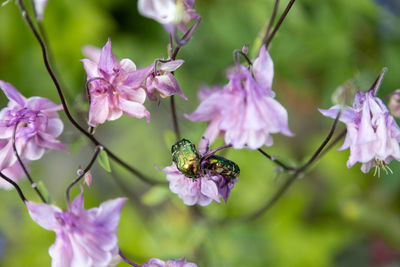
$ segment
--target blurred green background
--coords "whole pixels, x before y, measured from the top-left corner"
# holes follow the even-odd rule
[[[140,264],[152,257],[165,259],[186,257],[200,267],[234,267],[282,266],[286,267],[359,266],[400,266],[400,164],[394,161],[389,165],[395,174],[378,177],[361,173],[359,164],[350,169],[345,168],[349,152],[330,150],[304,177],[300,178],[268,213],[249,223],[214,224],[214,220],[245,215],[263,205],[284,180],[285,174],[277,175],[273,164],[256,151],[229,149],[225,155],[239,164],[242,173],[226,204],[213,203],[206,207],[188,207],[165,187],[151,188],[115,164],[110,175],[97,164],[92,168],[93,182],[91,187],[85,189],[85,208],[93,207],[110,198],[125,196],[130,200],[123,209],[118,233],[120,247],[130,259]],[[384,65],[389,69],[379,93],[382,97],[400,87],[400,5],[398,0],[324,0],[297,0],[273,42],[270,52],[275,65],[274,89],[278,100],[288,109],[290,126],[296,136],[292,138],[274,135],[274,146],[265,150],[291,164],[302,163],[313,153],[328,132],[332,121],[318,113],[317,107],[329,108],[332,104],[331,99],[336,88],[350,80],[361,90],[368,89]],[[71,108],[82,124],[86,123],[88,106],[86,102],[84,84],[86,77],[80,61],[82,46],[88,44],[102,47],[110,36],[117,58],[131,58],[138,67],[149,66],[155,58],[166,55],[168,36],[160,24],[137,14],[137,1],[119,0],[110,1],[102,0],[50,0],[44,16],[44,24],[58,73]],[[200,85],[226,84],[225,70],[233,63],[232,51],[248,44],[251,48],[264,29],[273,7],[273,0],[198,0],[195,6],[203,19],[190,43],[181,50],[179,57],[186,62],[175,74],[189,101],[176,100],[182,134],[197,144],[206,127],[206,123],[192,123],[184,118],[183,114],[192,112],[198,104],[196,94]],[[108,122],[97,129],[96,135],[119,156],[154,179],[165,180],[165,175],[154,168],[153,163],[162,168],[171,164],[170,148],[172,128],[169,101],[164,99],[159,106],[154,102],[147,101],[145,105],[151,111],[151,123],[125,116],[116,121]],[[12,2],[0,9],[0,79],[10,82],[27,97],[37,95],[59,102],[54,86],[44,68],[39,47],[22,18],[18,7]],[[32,221],[13,190],[0,192],[0,266],[50,266],[48,248],[54,241],[55,233],[44,230]],[[94,149],[70,124],[62,114],[65,128],[61,138],[71,153],[50,151],[39,161],[30,163],[33,178],[44,182],[55,204],[65,208],[65,189],[75,176],[78,168],[87,164]],[[29,199],[39,201],[26,180],[21,185]],[[280,14],[289,1],[281,1]],[[6,105],[6,97],[0,95],[2,107]],[[219,139],[212,147],[222,144]]]

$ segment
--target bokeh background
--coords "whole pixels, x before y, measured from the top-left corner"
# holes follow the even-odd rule
[[[92,170],[93,182],[90,188],[85,187],[85,207],[93,207],[110,198],[125,196],[130,199],[123,209],[118,233],[120,247],[130,259],[140,264],[152,257],[165,259],[186,257],[200,267],[250,266],[318,267],[325,266],[400,266],[400,164],[394,161],[389,165],[395,174],[378,177],[361,173],[359,164],[350,169],[345,168],[349,152],[332,149],[308,173],[298,180],[269,212],[248,223],[229,223],[229,219],[243,216],[263,205],[284,180],[286,174],[277,174],[273,164],[256,151],[228,149],[225,156],[237,162],[241,169],[241,175],[227,203],[213,203],[206,207],[188,207],[164,186],[150,187],[112,162],[112,173],[107,173],[96,163]],[[273,42],[270,52],[275,64],[274,90],[278,99],[288,110],[290,127],[296,135],[293,139],[275,134],[274,145],[266,150],[289,164],[300,164],[310,156],[328,133],[332,120],[324,117],[317,111],[318,107],[329,108],[332,104],[332,96],[338,87],[349,81],[357,88],[367,90],[385,65],[388,69],[379,94],[382,98],[400,86],[400,5],[398,0],[297,0]],[[101,47],[111,38],[114,52],[118,58],[130,58],[140,67],[149,66],[155,58],[166,55],[167,34],[160,24],[137,14],[137,1],[119,0],[50,0],[44,16],[44,26],[58,74],[72,110],[83,126],[87,122],[87,105],[84,86],[86,77],[81,62],[83,45],[89,44]],[[191,123],[182,114],[193,112],[198,104],[196,93],[200,86],[226,83],[226,69],[233,64],[233,51],[248,43],[252,56],[256,52],[254,47],[272,11],[273,0],[198,0],[195,6],[203,19],[190,43],[181,50],[179,57],[186,62],[175,74],[189,101],[176,99],[182,135],[197,143],[206,127],[206,123]],[[155,179],[165,180],[165,175],[153,167],[153,163],[162,168],[171,164],[170,148],[173,137],[169,101],[164,99],[159,106],[154,102],[146,101],[146,107],[151,111],[151,123],[125,116],[116,121],[106,123],[97,129],[96,136],[123,159]],[[54,86],[44,68],[39,47],[21,16],[18,7],[12,2],[0,9],[0,79],[12,83],[27,97],[37,95],[59,102]],[[50,266],[48,248],[54,241],[54,233],[42,229],[31,220],[15,191],[1,190],[0,195],[0,266]],[[75,176],[78,168],[87,164],[94,149],[62,115],[66,127],[61,137],[70,153],[50,151],[39,161],[30,163],[32,176],[45,184],[55,204],[65,208],[65,189]],[[21,185],[29,199],[39,201],[26,180]],[[228,224],[218,224],[213,222],[228,217]],[[6,98],[0,94],[1,107],[6,105]],[[280,14],[286,5],[287,1],[281,1]],[[222,144],[219,139],[212,147]],[[79,192],[75,187],[73,196]]]

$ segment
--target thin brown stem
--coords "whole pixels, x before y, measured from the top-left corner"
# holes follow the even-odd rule
[[[272,32],[264,42],[267,48],[269,48],[268,47],[276,33],[289,12],[295,1],[296,0],[290,0],[290,1],[287,6],[283,13],[279,19]]]
[[[180,140],[181,137],[180,132],[177,116],[176,112],[175,101],[174,95],[173,94],[170,98],[171,112],[173,124],[174,132],[175,132],[176,140]]]
[[[8,177],[1,172],[0,173],[0,177],[12,185],[17,191],[19,196],[24,203],[24,205],[27,200],[22,191],[18,185],[18,184]]]
[[[160,183],[149,178],[128,164],[118,157],[96,139],[91,133],[87,131],[79,125],[77,121],[73,118],[70,112],[64,96],[63,92],[57,79],[50,65],[47,52],[46,50],[46,46],[44,42],[35,27],[30,17],[22,0],[18,0],[18,3],[24,18],[39,44],[42,52],[44,62],[46,69],[50,76],[55,86],[65,113],[68,119],[74,127],[89,139],[94,145],[98,146],[102,146],[107,153],[112,159],[132,173],[138,177],[142,181],[152,185]]]
[[[270,155],[266,152],[260,148],[258,151],[270,160],[278,165],[282,168],[287,171],[292,171],[296,170],[296,168],[291,166],[289,166],[282,162],[276,158],[274,156]]]
[[[119,254],[122,259],[127,263],[132,266],[136,267],[140,267],[141,266],[137,264],[128,259],[122,252],[120,248],[119,250]]]
[[[13,131],[12,142],[13,150],[14,154],[17,159],[18,162],[23,170],[29,181],[32,187],[38,195],[44,204],[48,202],[46,200],[38,188],[36,183],[35,183],[30,175],[18,153],[16,145],[16,133],[19,122],[17,122],[14,127]]]
[[[377,78],[369,90],[373,90],[373,95],[376,96],[381,85],[383,78],[386,73],[388,69],[385,67],[384,67],[381,72],[378,76]]]
[[[262,43],[266,43],[267,40],[269,36],[270,32],[271,29],[275,19],[277,12],[279,4],[279,0],[276,0],[273,9],[273,13],[272,11],[271,17],[268,24],[267,29],[264,36]]]
[[[97,146],[96,149],[96,150],[89,163],[86,167],[80,174],[68,187],[66,191],[66,195],[68,210],[70,207],[70,191],[74,185],[76,185],[85,175],[91,168],[96,160],[98,155],[103,148],[101,146]]]
[[[252,64],[252,62],[244,52],[238,49],[234,50],[234,58],[235,64],[240,65],[239,56],[240,55],[245,59],[249,66],[253,65]]]

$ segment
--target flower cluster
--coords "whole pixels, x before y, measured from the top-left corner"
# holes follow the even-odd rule
[[[0,80],[0,87],[9,100],[8,106],[4,108],[0,111],[0,171],[12,179],[17,180],[23,177],[24,173],[14,153],[14,143],[20,159],[24,162],[40,159],[47,149],[67,150],[62,143],[56,139],[63,132],[63,124],[57,113],[62,107],[45,98],[39,97],[34,97],[26,98],[22,95],[10,84]],[[1,181],[0,187],[10,188],[8,184]]]
[[[186,99],[179,86],[175,78],[171,73],[183,64],[183,60],[169,61],[163,64],[157,69],[158,61],[147,67],[142,69],[136,69],[136,65],[129,59],[117,60],[112,52],[111,42],[110,38],[106,44],[100,52],[95,49],[87,46],[84,51],[86,55],[89,59],[82,59],[87,74],[88,94],[90,100],[89,121],[89,125],[94,127],[98,124],[118,119],[124,114],[133,117],[150,119],[150,114],[143,105],[147,96],[151,99],[158,99],[158,96],[165,97],[177,94]]]
[[[358,90],[352,107],[344,107],[341,115],[339,119],[346,124],[347,130],[347,134],[344,143],[338,150],[342,150],[350,148],[350,156],[346,166],[350,168],[358,162],[362,163],[361,170],[366,174],[372,167],[376,166],[377,170],[389,168],[387,165],[393,159],[400,160],[400,150],[399,146],[400,138],[400,129],[393,117],[389,113],[389,111],[381,99],[375,96],[373,90],[364,93]],[[340,105],[336,105],[327,110],[319,109],[324,116],[335,118],[341,109]]]
[[[293,136],[292,132],[288,129],[288,116],[286,110],[279,102],[274,99],[275,94],[272,90],[273,68],[273,63],[264,45],[259,50],[259,55],[254,62],[252,74],[244,65],[239,65],[233,68],[229,75],[228,73],[229,83],[222,88],[204,89],[200,92],[199,97],[202,102],[193,114],[185,116],[192,121],[210,121],[209,125],[203,136],[213,142],[218,135],[223,135],[226,144],[232,144],[234,148],[240,149],[245,147],[251,149],[258,149],[264,145],[270,146],[274,143],[271,134],[280,132],[288,136]]]
[[[102,203],[99,207],[86,210],[84,208],[83,191],[74,200],[67,211],[63,211],[59,208],[53,205],[45,204],[39,204],[31,202],[26,203],[31,218],[42,227],[56,233],[56,238],[55,243],[49,248],[49,253],[52,258],[52,267],[89,267],[108,266],[119,257],[118,239],[116,233],[120,218],[120,211],[126,200],[125,198],[119,198]]]

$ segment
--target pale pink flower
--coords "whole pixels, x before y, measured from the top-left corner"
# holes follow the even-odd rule
[[[183,258],[179,260],[174,260],[176,259],[164,261],[156,258],[151,258],[148,263],[141,265],[141,267],[197,267],[197,265],[196,264],[187,262],[185,258]]]
[[[186,32],[187,25],[192,21],[200,17],[193,7],[194,7],[195,0],[138,0],[138,9],[140,14],[144,16],[155,20],[164,26],[167,31],[171,34],[175,33],[175,28],[177,28],[183,32]]]
[[[358,91],[354,100],[353,107],[344,107],[339,120],[346,124],[347,130],[347,134],[344,143],[338,150],[342,150],[350,148],[350,156],[346,166],[350,168],[358,162],[362,163],[361,170],[366,173],[374,166],[386,170],[386,165],[393,159],[400,160],[400,151],[399,147],[400,137],[400,129],[396,122],[389,112],[382,100],[375,96],[372,90],[365,93]],[[327,110],[318,109],[324,116],[335,118],[341,108],[338,104]]]
[[[147,78],[144,86],[143,87],[146,91],[149,99],[154,100],[158,100],[159,96],[165,98],[172,95],[177,94],[186,100],[188,99],[183,93],[175,77],[172,72],[179,68],[184,62],[183,60],[176,60],[162,63],[160,67],[155,71],[151,72]],[[152,66],[154,67],[154,63]]]
[[[203,136],[212,143],[218,135],[223,135],[226,144],[232,144],[234,148],[240,149],[245,147],[251,149],[258,149],[264,145],[270,146],[274,143],[271,134],[276,133],[281,133],[288,136],[293,136],[292,132],[288,129],[288,117],[286,109],[277,101],[274,99],[275,93],[271,90],[273,75],[273,63],[264,45],[260,50],[258,58],[254,61],[252,74],[246,67],[240,65],[236,66],[228,76],[230,82],[221,89],[215,88],[211,90],[204,90],[200,91],[201,103],[194,113],[185,116],[192,121],[208,121],[210,122],[206,131]]]
[[[63,128],[63,124],[56,112],[62,109],[62,105],[57,105],[48,99],[39,97],[34,97],[26,98],[22,95],[10,84],[0,80],[0,87],[3,91],[9,100],[8,106],[0,111],[0,171],[12,166],[18,161],[14,154],[13,145],[13,135],[15,129],[15,142],[18,153],[20,157],[23,161],[37,160],[41,158],[45,152],[50,149],[66,150],[62,143],[56,139],[62,132]],[[16,173],[14,168],[12,173]]]
[[[33,220],[42,227],[56,233],[56,239],[54,244],[50,247],[49,252],[52,259],[52,267],[105,267],[110,265],[114,259],[119,257],[118,238],[116,234],[120,217],[121,209],[127,199],[121,198],[106,201],[97,208],[93,208],[88,210],[84,210],[83,191],[75,198],[68,211],[63,211],[54,205],[33,203],[28,201],[26,204],[30,215]]]
[[[93,50],[89,50],[91,53],[91,59],[82,59],[87,75],[87,80],[89,84],[90,109],[89,112],[89,125],[93,126],[109,121],[115,120],[121,117],[123,113],[129,116],[139,118],[146,118],[148,122],[150,118],[150,114],[146,109],[143,104],[146,98],[146,92],[141,86],[152,70],[151,66],[144,69],[137,70],[135,64],[129,59],[122,59],[119,63],[112,52],[111,43],[110,38],[103,48],[99,57]]]

